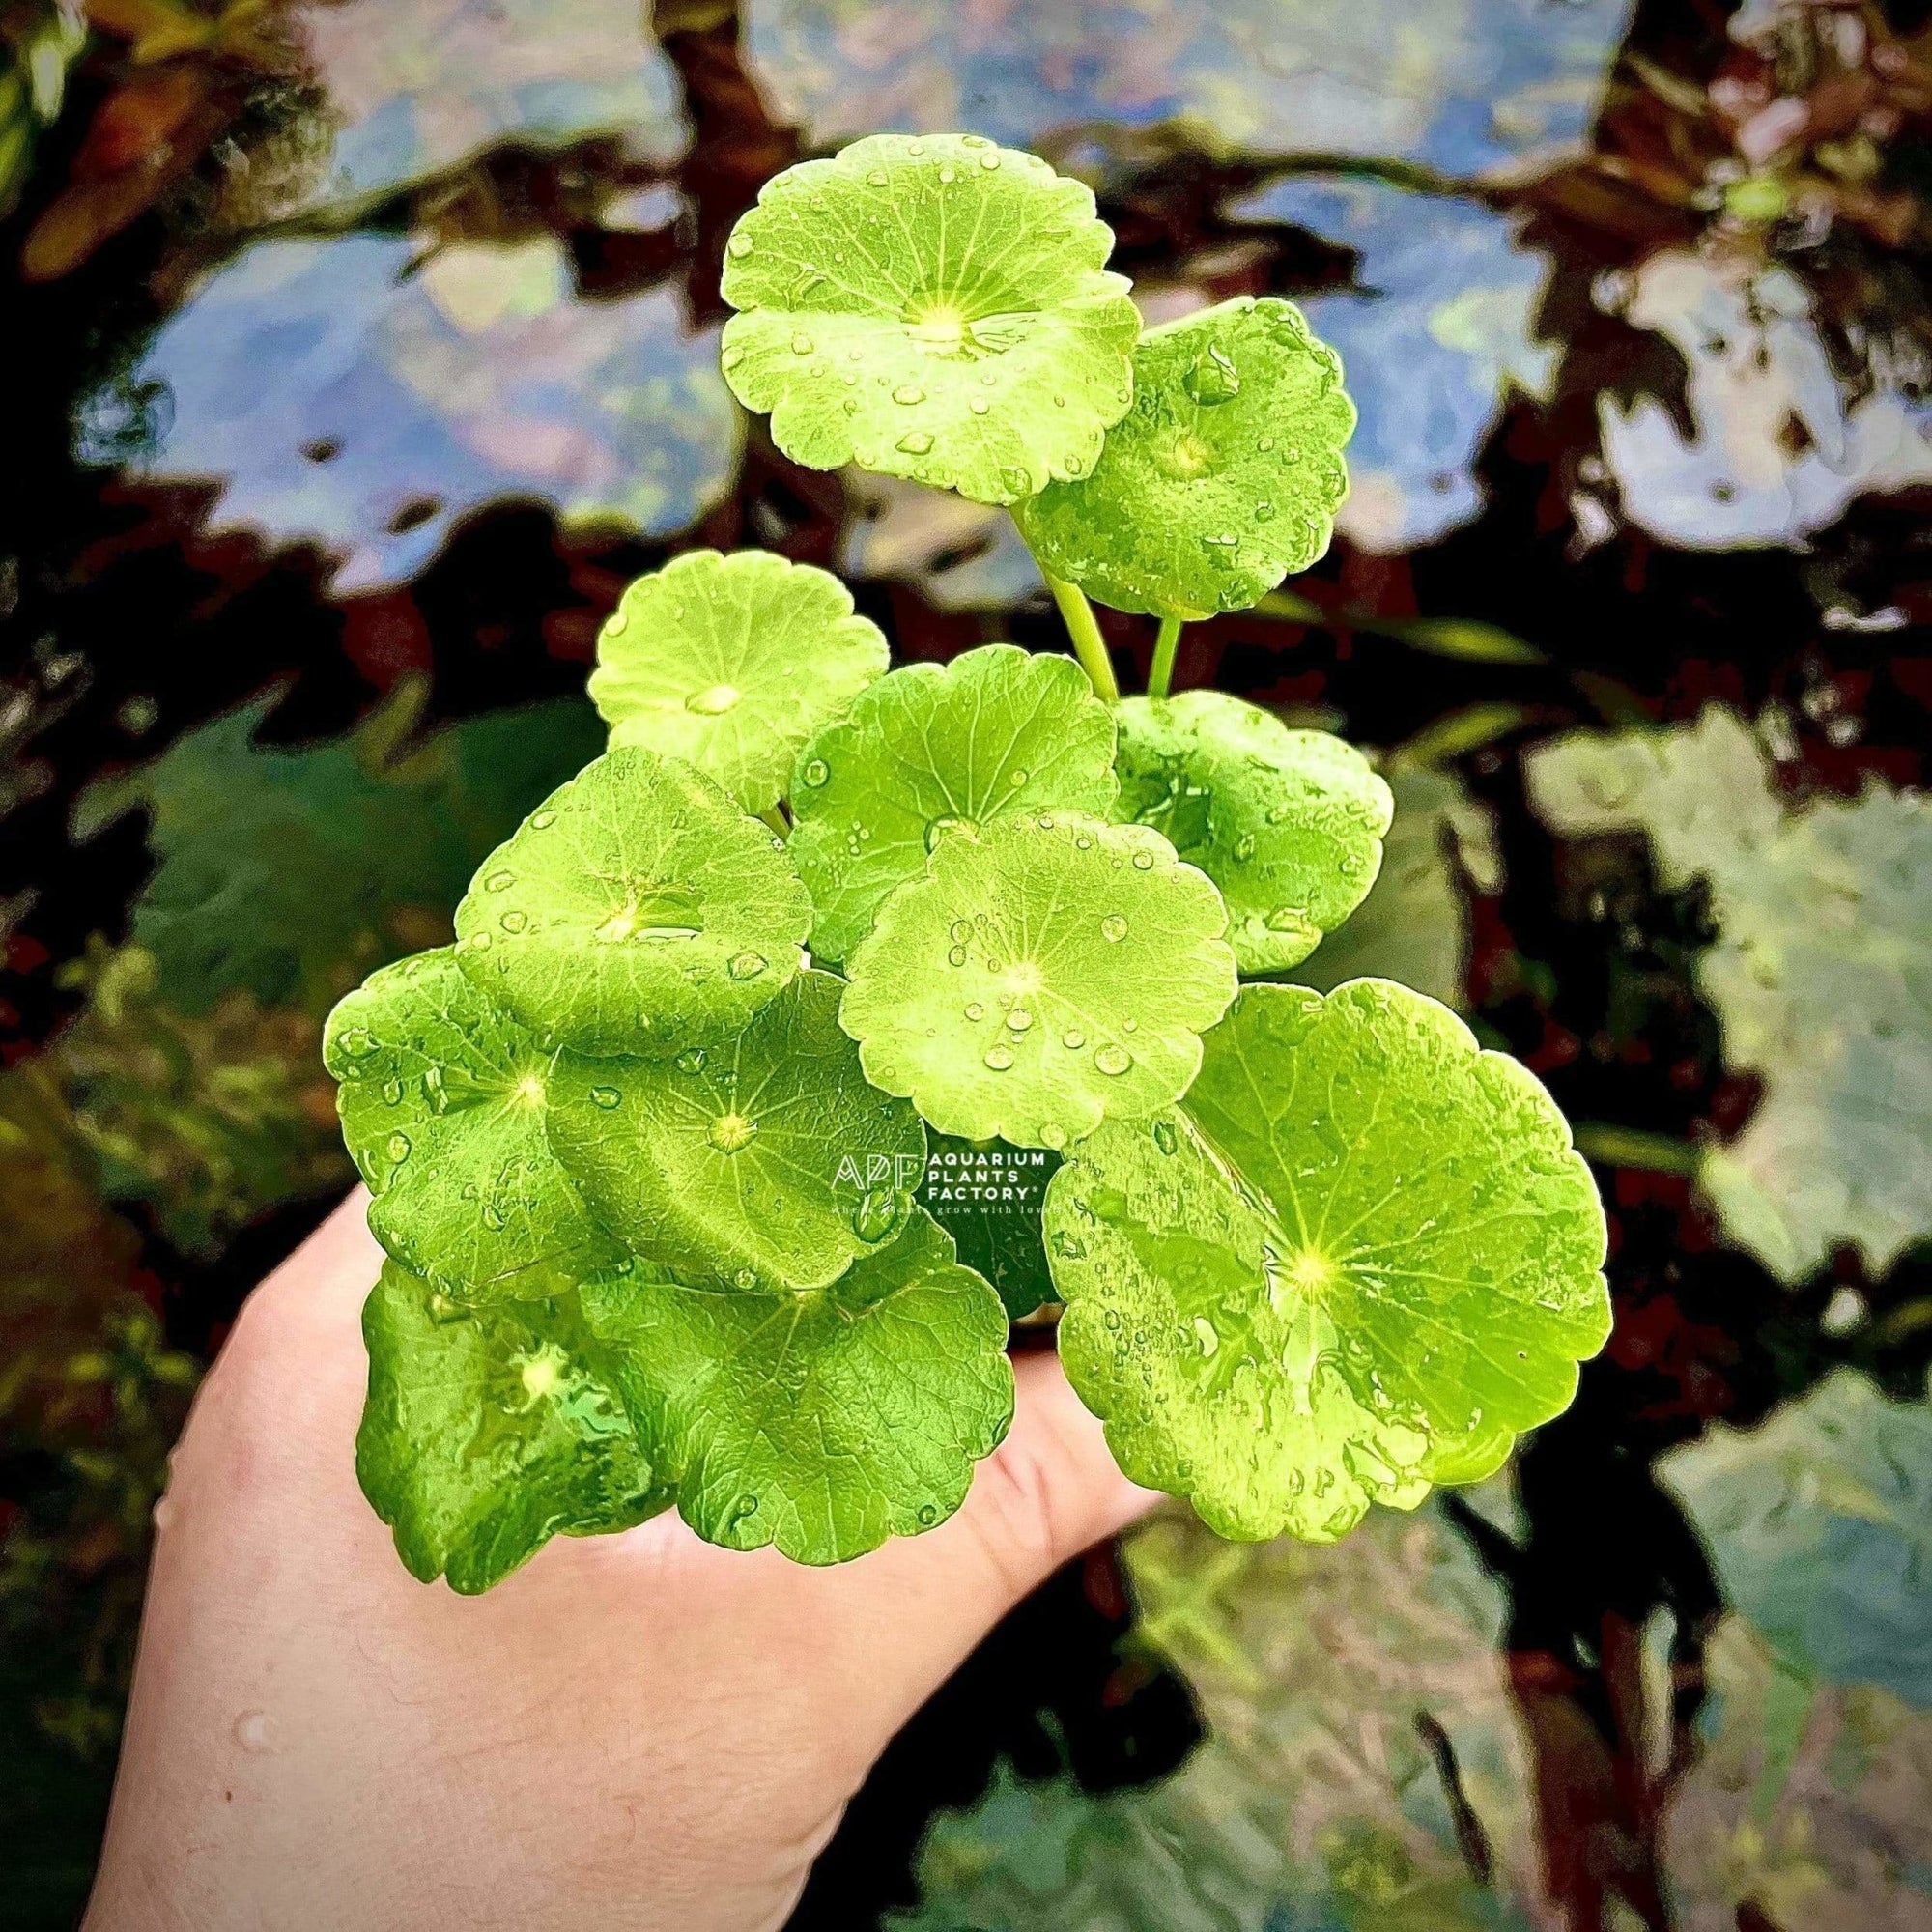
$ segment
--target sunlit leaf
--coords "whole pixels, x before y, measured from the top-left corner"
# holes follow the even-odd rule
[[[1329,732],[1293,730],[1268,712],[1219,692],[1202,689],[1169,699],[1128,698],[1118,707],[1120,816],[1155,827],[1173,843],[1181,858],[1205,870],[1220,890],[1230,915],[1229,936],[1242,973],[1269,973],[1295,965],[1358,907],[1375,881],[1394,807],[1388,787],[1356,750]]]
[[[1640,827],[1651,838],[1660,881],[1672,888],[1705,878],[1719,937],[1697,959],[1697,983],[1721,1022],[1725,1063],[1761,1075],[1765,1094],[1739,1137],[1706,1156],[1700,1182],[1731,1237],[1784,1280],[1798,1281],[1824,1264],[1839,1242],[1857,1243],[1875,1271],[1884,1269],[1913,1241],[1932,1233],[1932,977],[1922,965],[1932,890],[1932,804],[1871,780],[1857,800],[1823,798],[1787,812],[1774,788],[1769,764],[1736,715],[1712,706],[1695,724],[1618,735],[1576,733],[1528,755],[1525,778],[1532,802],[1555,830],[1572,837]]]
[[[1105,815],[1115,800],[1113,715],[1070,657],[1029,654],[1009,643],[966,651],[944,667],[919,663],[895,671],[863,694],[844,718],[819,731],[802,753],[791,792],[796,822],[788,848],[813,898],[813,952],[825,959],[842,960],[869,929],[880,901],[896,886],[923,871],[927,851],[945,831],[967,829],[1012,812],[1067,807]]]
[[[1140,1122],[1111,1122],[1070,1154],[1048,1193],[1048,1253],[1065,1311],[1059,1343],[1069,1376],[1130,1476],[1190,1498],[1209,1526],[1228,1536],[1334,1541],[1378,1501],[1412,1508],[1439,1473],[1464,1481],[1499,1463],[1513,1435],[1558,1414],[1575,1395],[1577,1363],[1608,1334],[1605,1220],[1591,1177],[1546,1092],[1516,1061],[1479,1049],[1463,1024],[1440,1005],[1385,981],[1362,980],[1324,997],[1296,987],[1250,986],[1208,1040],[1205,1064],[1183,1105]]]
[[[801,965],[810,905],[779,839],[696,769],[639,748],[609,752],[550,796],[481,866],[456,914],[457,958],[468,973],[547,1041],[600,1053],[668,1053],[730,1037],[786,985]]]
[[[1123,279],[1103,270],[1114,238],[1095,217],[1093,192],[1035,156],[969,135],[872,136],[775,177],[729,238],[723,296],[741,312],[725,327],[722,366],[747,407],[771,412],[774,440],[795,461],[828,470],[855,461],[865,469],[936,484],[981,502],[1009,503],[1093,469],[1106,429],[1123,414],[1131,398],[1131,350],[1141,327]]]
[[[604,1221],[641,1257],[691,1283],[725,1288],[821,1289],[853,1262],[901,1234],[923,1168],[925,1133],[913,1108],[867,1084],[856,1048],[838,1024],[841,981],[828,973],[804,972],[734,1039],[710,1048],[687,1048],[667,1062],[561,1055],[553,1078],[552,1143]]]
[[[623,1385],[642,1435],[662,1448],[685,1520],[707,1541],[742,1549],[773,1545],[792,1559],[823,1565],[861,1555],[893,1535],[914,1535],[952,1515],[966,1494],[974,1464],[1002,1441],[1013,1411],[1013,1372],[1004,1352],[1008,1320],[991,1287],[954,1260],[952,1240],[917,1209],[911,1226],[892,1246],[859,1260],[830,1290],[805,1294],[706,1291],[648,1278],[644,1269],[600,1277],[584,1290],[589,1318],[625,1362]]]
[[[595,1224],[545,1136],[551,1053],[504,1009],[494,1007],[446,948],[384,968],[335,1008],[326,1031],[325,1061],[340,1084],[337,1099],[346,1141],[371,1192],[370,1229],[397,1261],[461,1299],[543,1296],[566,1291],[621,1251]]]
[[[574,1299],[506,1303],[481,1310],[461,1305],[390,1261],[364,1307],[363,1329],[371,1362],[369,1393],[356,1444],[357,1475],[366,1497],[394,1531],[397,1550],[412,1573],[426,1582],[443,1574],[452,1589],[469,1595],[490,1588],[556,1533],[596,1533],[631,1526],[667,1506],[669,1498],[636,1436],[612,1378],[612,1363],[585,1328]]]
[[[1220,1017],[1236,989],[1234,954],[1222,937],[1227,916],[1212,884],[1149,827],[1112,825],[1070,811],[1003,819],[938,838],[923,875],[897,889],[880,907],[872,932],[853,953],[840,1024],[859,1041],[867,1077],[888,1092],[905,1094],[941,1133],[1058,1149],[1092,1131],[1104,1117],[1133,1118],[1178,1098],[1201,1065],[1200,1035]]]
[[[1249,607],[1291,573],[1304,570],[1325,552],[1348,481],[1341,452],[1355,425],[1355,410],[1343,389],[1340,358],[1311,335],[1297,309],[1277,298],[1242,298],[1148,332],[1134,354],[1134,408],[1109,434],[1099,461],[1084,480],[1055,484],[1014,511],[1032,548],[1046,568],[1117,609],[1187,618]]]
[[[691,762],[717,781],[749,812],[765,812],[785,795],[798,751],[815,727],[838,715],[888,667],[889,647],[875,624],[854,613],[851,594],[829,573],[763,552],[696,551],[631,584],[599,637],[599,666],[589,681],[590,695],[611,725],[612,746],[638,745]]]

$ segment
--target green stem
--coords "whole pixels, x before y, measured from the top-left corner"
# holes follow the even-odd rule
[[[759,816],[782,838],[788,838],[791,828],[790,823],[783,813],[782,808],[775,805],[761,812]]]
[[[1149,674],[1148,696],[1154,698],[1165,698],[1169,694],[1173,669],[1182,624],[1181,618],[1170,616],[1161,620]]]
[[[1091,604],[1079,588],[1042,570],[1043,576],[1064,619],[1077,658],[1087,673],[1096,695],[1106,703],[1118,702],[1120,694],[1110,658]]]
[[[1580,1122],[1572,1128],[1575,1145],[1586,1157],[1605,1164],[1690,1177],[1700,1173],[1705,1151],[1698,1144],[1607,1122]]]

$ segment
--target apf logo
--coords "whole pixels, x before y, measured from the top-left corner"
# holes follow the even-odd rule
[[[835,1176],[834,1185],[848,1184],[868,1192],[889,1184],[897,1192],[909,1191],[916,1183],[925,1165],[920,1157],[901,1153],[894,1155],[873,1151],[858,1155],[848,1152],[842,1158]]]

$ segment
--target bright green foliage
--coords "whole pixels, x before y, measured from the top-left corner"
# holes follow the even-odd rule
[[[600,1277],[583,1291],[591,1322],[622,1352],[625,1390],[641,1435],[660,1448],[685,1520],[707,1541],[742,1549],[773,1545],[797,1561],[825,1564],[863,1554],[895,1534],[913,1535],[953,1514],[966,1493],[974,1464],[1003,1440],[1013,1411],[1013,1372],[1004,1352],[1007,1321],[997,1295],[980,1276],[956,1264],[952,1240],[921,1210],[893,1244],[862,1259],[830,1289],[807,1294],[704,1291],[648,1277],[644,1269]]]
[[[573,1298],[467,1308],[389,1261],[364,1308],[363,1330],[371,1360],[370,1389],[356,1446],[357,1475],[365,1494],[392,1528],[405,1566],[424,1582],[444,1574],[452,1589],[468,1594],[487,1590],[556,1533],[596,1533],[632,1526],[666,1507],[669,1499],[638,1439],[616,1390],[612,1361],[586,1329]]]
[[[1169,699],[1128,698],[1118,707],[1119,817],[1153,826],[1191,863],[1212,877],[1228,907],[1231,942],[1243,974],[1273,973],[1298,964],[1363,901],[1376,878],[1394,808],[1389,788],[1355,749],[1328,732],[1291,729],[1271,714],[1222,693],[1203,689]]]
[[[610,743],[481,863],[455,916],[456,946],[374,977],[332,1015],[326,1057],[390,1266],[369,1311],[373,1370],[360,1473],[413,1569],[480,1589],[556,1530],[619,1526],[666,1499],[712,1542],[831,1564],[946,1519],[1011,1419],[1007,1326],[1058,1299],[1067,1370],[1131,1475],[1183,1494],[1224,1535],[1334,1541],[1369,1510],[1494,1471],[1520,1433],[1560,1410],[1607,1327],[1604,1219],[1586,1170],[1542,1088],[1431,1000],[1384,980],[1240,991],[1239,973],[1338,975],[1334,934],[1375,894],[1392,791],[1355,750],[1213,691],[1166,696],[1181,619],[1247,605],[1326,546],[1353,417],[1335,358],[1281,300],[1236,300],[1145,338],[1088,188],[986,139],[880,135],[772,180],[727,242],[724,368],[794,461],[863,468],[1016,509],[1078,662],[997,643],[889,673],[886,643],[833,577],[766,553],[691,552],[632,585],[603,633],[592,690]],[[340,776],[342,830],[318,868],[359,880],[383,849],[393,729]],[[1438,1921],[1469,1892],[1401,1879],[1402,1845],[1378,1831],[1350,1838],[1333,1889]],[[1162,614],[1151,698],[1126,698],[1083,584],[1124,609]],[[1387,895],[1361,956],[1415,951],[1431,984],[1461,962],[1460,932]],[[1183,1910],[1191,1877],[1169,1863],[1145,1891],[1047,1888],[1072,1913]],[[287,812],[265,810],[260,875],[297,950],[315,889],[275,875]],[[1440,829],[1459,808],[1431,794],[1407,836],[1430,912],[1450,890]],[[1446,720],[1406,754],[1418,762],[1499,729],[1494,709]],[[480,785],[496,803],[538,795],[513,737]],[[171,934],[220,932],[218,893],[189,882]],[[185,978],[233,983],[219,943]],[[381,963],[383,937],[327,957]],[[1156,1846],[1163,1806],[1130,1807]]]
[[[422,692],[406,687],[348,738],[295,749],[256,742],[279,694],[274,692],[185,734],[151,763],[83,793],[74,816],[82,838],[131,808],[146,808],[156,867],[135,905],[129,938],[156,960],[161,997],[181,1014],[206,1014],[224,994],[243,989],[267,1006],[300,1006],[319,1018],[358,976],[446,926],[447,910],[480,857],[512,829],[528,802],[561,781],[598,749],[597,718],[581,700],[563,701],[473,718],[406,748]]]
[[[722,285],[724,299],[741,312],[725,326],[722,361],[728,383],[749,409],[771,412],[773,440],[793,460],[816,469],[861,468],[938,485],[983,503],[1011,503],[1094,468],[1106,432],[1128,409],[1138,318],[1122,278],[1104,270],[1113,236],[1095,216],[1093,192],[1036,157],[971,135],[875,136],[776,176],[731,234]]]
[[[553,1295],[571,1289],[591,1269],[616,1261],[618,1251],[593,1221],[545,1136],[551,1054],[508,1013],[491,1004],[446,948],[383,969],[337,1006],[326,1029],[325,1062],[337,1080],[344,1137],[371,1192],[370,1231],[400,1263],[460,1299]]]
[[[867,1076],[889,1093],[905,1094],[942,1133],[1058,1150],[1093,1131],[1105,1117],[1133,1118],[1172,1102],[1185,1091],[1201,1063],[1200,1035],[1219,1018],[1237,989],[1234,954],[1223,938],[1227,916],[1210,882],[1148,827],[1108,825],[1078,811],[1009,818],[938,838],[923,875],[897,890],[881,906],[872,932],[852,955],[840,1024],[859,1041]]]
[[[919,663],[894,671],[861,696],[843,718],[820,730],[804,750],[790,792],[796,820],[789,850],[813,898],[813,952],[824,960],[843,960],[870,928],[878,904],[894,888],[923,871],[927,852],[945,831],[971,829],[1009,813],[1063,807],[1107,815],[1115,799],[1113,715],[1071,660],[996,643],[964,653],[944,667]]]
[[[551,1142],[602,1218],[639,1256],[693,1284],[728,1289],[818,1289],[832,1283],[854,1261],[900,1235],[924,1162],[924,1131],[912,1107],[867,1085],[857,1049],[838,1025],[841,982],[832,975],[808,971],[763,1009],[738,1038],[709,1049],[689,1047],[667,1062],[598,1058],[565,1052],[554,1068]]]
[[[722,554],[708,550],[682,554],[666,567],[632,583],[601,633],[589,693],[610,724],[612,746],[640,746],[689,762],[711,777],[750,813],[764,813],[785,795],[797,752],[815,727],[838,715],[888,667],[889,647],[875,625],[854,612],[850,592],[831,574],[759,550]]]
[[[1577,1360],[1599,1349],[1608,1333],[1605,1222],[1592,1179],[1543,1088],[1515,1061],[1479,1049],[1462,1022],[1438,1004],[1387,982],[1365,980],[1324,997],[1296,987],[1250,987],[1208,1042],[1207,1062],[1184,1105],[1146,1121],[1108,1124],[1070,1155],[1048,1194],[1048,1252],[1066,1313],[1060,1331],[1063,1358],[1081,1398],[1107,1422],[1110,1445],[1136,1480],[1190,1497],[1211,1527],[1231,1536],[1334,1540],[1378,1501],[1410,1508],[1438,1476],[1465,1481],[1499,1463],[1513,1435],[1558,1414],[1575,1394]]]
[[[1134,408],[1109,434],[1099,462],[1085,480],[1054,484],[1015,511],[1028,543],[1046,568],[1117,609],[1188,619],[1251,606],[1291,573],[1307,569],[1326,550],[1348,479],[1341,453],[1357,420],[1335,353],[1313,336],[1295,307],[1276,298],[1241,298],[1149,331],[1134,353]]]
[[[1575,733],[1530,754],[1525,773],[1531,799],[1554,828],[1570,837],[1640,826],[1651,838],[1660,880],[1671,888],[1705,879],[1719,937],[1697,961],[1698,984],[1721,1022],[1726,1063],[1760,1074],[1766,1092],[1738,1139],[1708,1153],[1699,1179],[1729,1236],[1783,1279],[1797,1282],[1824,1264],[1839,1242],[1857,1243],[1876,1272],[1932,1231],[1932,976],[1900,965],[1922,955],[1932,894],[1932,803],[1873,781],[1857,800],[1822,799],[1788,812],[1776,793],[1770,765],[1735,714],[1714,705],[1692,725],[1617,735]]]
[[[596,1053],[668,1053],[727,1038],[783,988],[800,967],[810,906],[779,840],[692,767],[640,749],[620,749],[595,760],[549,798],[482,864],[456,914],[457,958],[467,972],[545,1040]]]

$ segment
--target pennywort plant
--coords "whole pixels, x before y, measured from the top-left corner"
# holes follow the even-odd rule
[[[836,578],[765,553],[689,553],[631,586],[603,630],[592,689],[611,745],[486,859],[456,913],[456,944],[378,972],[331,1015],[325,1051],[387,1263],[364,1317],[372,1368],[358,1473],[413,1573],[481,1590],[555,1534],[617,1530],[673,1504],[701,1537],[825,1564],[944,1520],[1011,1420],[1009,1323],[1046,1303],[1069,1377],[1131,1476],[1182,1496],[1227,1536],[1336,1539],[1368,1511],[1496,1469],[1518,1435],[1562,1410],[1607,1330],[1604,1218],[1587,1170],[1539,1082],[1426,996],[1373,979],[1322,995],[1281,980],[1356,908],[1374,882],[1392,811],[1389,788],[1353,748],[1212,690],[1167,695],[1179,625],[1251,603],[1326,546],[1353,418],[1337,361],[1286,301],[1239,299],[1144,333],[1087,187],[976,136],[876,137],[778,176],[729,239],[724,370],[795,461],[889,471],[1011,508],[1067,620],[1074,659],[996,644],[900,669]],[[1121,699],[1089,598],[1161,620],[1151,693]]]

